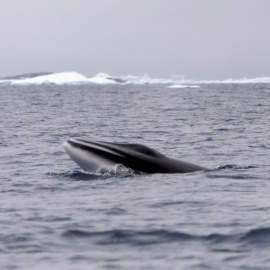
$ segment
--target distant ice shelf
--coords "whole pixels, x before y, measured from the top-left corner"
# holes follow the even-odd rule
[[[261,83],[270,83],[270,77],[260,77],[251,79],[247,78],[238,79],[216,80],[188,80],[181,76],[173,76],[170,78],[151,78],[149,75],[145,74],[142,76],[126,75],[128,76],[112,76],[106,73],[99,73],[92,77],[87,77],[77,72],[63,72],[59,73],[50,73],[39,75],[42,73],[24,74],[27,76],[15,76],[8,78],[0,79],[0,85],[58,85],[91,84],[99,85],[130,84],[142,85],[147,84],[168,84],[167,88],[197,88],[201,87],[197,84],[220,84]],[[32,74],[38,74],[36,76]]]

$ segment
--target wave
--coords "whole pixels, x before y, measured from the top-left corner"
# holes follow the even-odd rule
[[[133,169],[128,168],[121,164],[116,164],[106,168],[107,167],[102,168],[95,172],[87,172],[75,170],[64,172],[58,173],[52,172],[48,172],[47,174],[57,178],[64,179],[68,178],[70,179],[79,181],[84,180],[98,180],[107,179],[113,177],[128,177],[132,176],[145,175],[145,173],[140,172],[132,170]],[[233,164],[229,164],[227,165],[223,165],[216,168],[217,169],[208,170],[208,172],[218,172],[226,170],[233,171],[240,171],[257,168],[256,166],[240,166]],[[246,179],[258,179],[253,176],[241,174],[234,175],[214,174],[210,174],[206,176],[209,178],[223,178]]]
[[[145,74],[142,76],[126,75],[128,76],[112,76],[106,73],[99,73],[92,77],[87,77],[77,72],[72,72],[50,73],[36,73],[20,75],[11,77],[5,78],[0,79],[0,85],[8,86],[9,85],[79,85],[83,84],[106,85],[119,85],[134,84],[138,85],[151,84],[169,84],[168,88],[199,88],[200,86],[196,84],[238,84],[261,83],[270,83],[270,77],[246,78],[238,79],[216,80],[190,80],[186,79],[182,76],[175,75],[170,78],[151,78],[149,75]]]
[[[224,165],[217,167],[217,170],[221,170],[232,169],[238,170],[245,169],[253,169],[258,167],[252,165],[244,166],[240,166],[233,164],[226,164],[228,165]]]
[[[66,172],[58,173],[52,172],[48,172],[47,175],[49,175],[59,179],[68,179],[80,181],[97,180],[101,179],[105,179],[111,177],[111,175],[105,175],[94,173],[90,173],[79,171],[70,171]]]
[[[255,228],[251,228],[243,232],[227,234],[221,233],[198,234],[166,229],[147,229],[149,230],[118,229],[104,230],[98,231],[74,228],[67,229],[63,229],[59,236],[71,241],[77,240],[84,241],[97,245],[126,245],[139,246],[178,243],[184,244],[195,243],[195,244],[199,242],[208,245],[221,248],[223,244],[225,244],[233,249],[237,247],[252,250],[256,247],[268,248],[270,245],[270,227],[259,227]],[[41,250],[47,248],[41,245],[36,245],[36,238],[34,234],[30,233],[19,233],[8,234],[0,236],[0,242],[8,249],[11,247],[21,249],[30,250],[34,253],[36,249]],[[60,223],[63,219],[52,220],[46,220],[52,222],[59,221]]]
[[[250,244],[265,244],[269,246],[270,246],[270,227],[266,227],[264,228],[257,228],[249,230],[249,231],[240,237],[239,241],[242,242],[246,242]]]
[[[270,230],[269,226],[264,228],[259,228],[251,229],[246,232],[233,234],[228,234],[214,233],[206,235],[198,235],[182,232],[163,229],[143,230],[123,230],[119,229],[103,231],[91,231],[72,229],[67,230],[62,233],[62,237],[72,239],[77,238],[93,240],[95,244],[102,245],[128,244],[135,245],[152,245],[176,242],[182,242],[198,241],[210,244],[219,244],[225,243],[251,245],[261,246],[270,245]]]
[[[73,230],[66,230],[61,236],[72,239],[76,238],[80,238],[93,239],[97,244],[102,245],[128,244],[137,245],[147,245],[163,243],[170,242],[191,240],[195,237],[191,235],[184,233],[165,230],[160,229],[160,230],[141,231],[131,230],[125,230],[117,229],[113,230],[92,232],[82,230]]]

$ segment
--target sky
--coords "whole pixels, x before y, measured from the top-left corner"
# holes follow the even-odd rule
[[[270,77],[270,36],[269,32],[270,22],[270,0],[130,0],[0,0],[0,77],[33,72],[53,72],[76,71],[90,77],[102,71],[115,76],[128,75],[142,75],[146,73],[153,78],[167,78],[174,75],[180,75],[188,79],[214,79]]]

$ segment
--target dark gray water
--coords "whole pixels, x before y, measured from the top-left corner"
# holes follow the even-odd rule
[[[0,86],[0,154],[0,269],[270,269],[270,170],[269,166],[270,142],[270,84],[264,84],[211,84],[192,89],[167,89],[166,85],[62,86]],[[65,153],[62,144],[70,137],[119,142],[129,142],[145,144],[169,156],[206,166],[211,170],[187,174],[117,175],[84,173]]]

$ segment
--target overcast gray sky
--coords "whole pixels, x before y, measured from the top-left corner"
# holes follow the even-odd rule
[[[152,77],[168,77],[172,75],[183,75],[189,79],[220,79],[249,77],[270,76],[270,0],[0,0],[0,76],[12,75],[31,72],[50,71],[54,72],[71,71],[76,71],[88,76],[92,76],[99,72],[106,72],[112,75],[140,75],[147,73]]]

